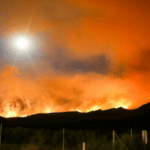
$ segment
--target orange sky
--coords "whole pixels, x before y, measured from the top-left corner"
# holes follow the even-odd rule
[[[90,0],[61,0],[52,1],[46,0],[23,0],[19,1],[15,0],[1,0],[0,5],[0,96],[1,114],[8,117],[12,112],[14,115],[28,115],[39,112],[46,112],[46,110],[53,112],[59,112],[76,110],[84,111],[88,111],[96,109],[107,109],[122,106],[131,109],[136,108],[150,101],[149,97],[150,95],[150,66],[149,68],[150,60],[150,14],[150,0],[136,0],[128,1],[112,0],[108,1]],[[19,35],[29,37],[32,45],[27,54],[18,53],[12,42],[14,37]]]

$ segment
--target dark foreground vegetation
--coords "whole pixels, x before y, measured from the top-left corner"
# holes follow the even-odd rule
[[[2,144],[1,149],[4,150],[62,150],[63,140],[63,129],[59,129],[55,130],[40,128],[27,128],[19,126],[20,127],[15,127],[11,128],[7,127],[3,127],[2,136]],[[65,150],[82,150],[82,147],[84,141],[85,143],[85,150],[113,150],[113,139],[112,130],[103,130],[99,128],[95,129],[77,130],[64,129],[64,146]],[[123,131],[121,130],[115,130],[115,138],[114,149],[119,150],[149,150],[150,148],[150,144],[145,144],[142,140],[142,135],[140,130],[133,130],[132,138],[131,135],[130,130]],[[149,135],[150,131],[147,131],[148,137],[149,139]]]

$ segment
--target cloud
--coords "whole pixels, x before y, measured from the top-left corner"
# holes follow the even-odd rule
[[[67,72],[85,72],[83,73],[90,72],[94,72],[103,74],[107,74],[109,71],[109,60],[106,59],[105,55],[99,55],[101,56],[90,57],[86,59],[78,60],[74,60],[66,62],[65,67],[63,69]]]
[[[110,60],[106,60],[108,59],[103,55],[92,56],[88,58],[80,59],[73,57],[69,57],[69,51],[64,50],[61,48],[56,48],[54,54],[50,55],[48,55],[42,58],[44,60],[49,64],[51,64],[51,68],[55,71],[59,71],[69,74],[67,73],[72,73],[85,72],[83,73],[90,72],[94,72],[104,74],[108,73],[109,71]]]
[[[142,51],[141,52],[137,58],[135,59],[138,59],[136,63],[132,63],[132,65],[131,65],[133,70],[137,71],[138,72],[146,72],[150,70],[149,63],[150,65],[150,49],[146,49]]]

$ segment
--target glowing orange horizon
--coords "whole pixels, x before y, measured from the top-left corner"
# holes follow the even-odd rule
[[[7,112],[1,114],[1,116],[5,118],[18,117],[23,117],[21,118],[25,117],[35,114],[41,113],[45,113],[46,114],[54,112],[55,111],[51,111],[53,110],[51,109],[47,107],[47,108],[42,111],[37,111],[39,112],[33,113],[23,114],[19,115],[19,112],[16,111],[11,109],[12,110],[8,110],[8,109],[7,107]],[[106,109],[100,108],[100,107],[96,105],[90,108],[85,110],[80,109],[70,110],[73,111],[77,111],[82,113],[85,112],[95,111],[100,109],[103,110],[108,110]],[[123,108],[128,109],[129,104],[127,105],[128,104],[124,105],[124,104],[120,102],[121,103],[116,104],[114,108],[122,107]]]

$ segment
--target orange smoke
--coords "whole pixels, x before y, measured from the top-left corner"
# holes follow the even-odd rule
[[[40,78],[33,80],[26,80],[21,75],[18,69],[14,67],[10,66],[5,66],[1,72],[0,79],[1,84],[0,89],[1,108],[0,114],[5,117],[25,116],[28,115],[39,113],[61,112],[68,111],[77,111],[86,112],[98,109],[108,109],[114,107],[119,107],[121,106],[125,108],[132,107],[132,103],[134,103],[133,95],[133,91],[135,91],[135,94],[138,94],[133,84],[127,81],[121,79],[117,79],[113,80],[108,76],[103,76],[95,73],[79,74],[70,77],[68,76],[59,76],[55,77],[51,76],[44,76]]]

